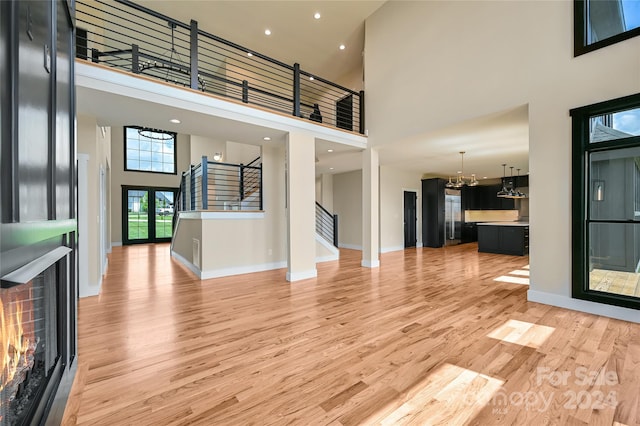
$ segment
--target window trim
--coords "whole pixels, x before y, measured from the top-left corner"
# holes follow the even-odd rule
[[[586,6],[586,0],[574,0],[574,57],[576,57],[620,42],[640,35],[640,27],[632,29],[598,41],[591,44],[587,44],[587,39],[586,35],[587,31]]]
[[[617,140],[594,143],[590,143],[589,136],[589,121],[591,117],[635,108],[640,106],[640,93],[573,109],[569,112],[572,118],[572,270],[572,298],[635,309],[640,309],[640,298],[597,291],[589,289],[587,272],[589,251],[588,234],[588,202],[591,191],[588,178],[589,166],[589,154],[600,151],[607,151],[620,148],[640,147],[640,136],[636,136]]]
[[[153,174],[174,175],[178,175],[178,167],[177,148],[178,142],[177,133],[169,131],[141,126],[135,126],[131,125],[129,126],[124,126],[123,129],[123,148],[124,170],[126,172],[149,173]],[[174,141],[174,171],[170,172],[147,170],[132,169],[128,168],[127,161],[127,129],[148,130],[158,132],[162,132],[173,135]]]

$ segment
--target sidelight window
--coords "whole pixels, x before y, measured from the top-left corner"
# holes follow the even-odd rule
[[[640,309],[640,94],[572,110],[573,124],[573,297]]]

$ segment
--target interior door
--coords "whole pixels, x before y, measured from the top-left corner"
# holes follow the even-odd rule
[[[167,242],[171,240],[173,229],[172,223],[176,190],[171,188],[138,187],[124,186],[123,191],[122,215],[123,221],[123,244],[129,244],[163,242]]]
[[[404,191],[404,244],[405,248],[410,247],[416,247],[417,239],[417,213],[416,206],[417,196],[415,192],[408,191]]]

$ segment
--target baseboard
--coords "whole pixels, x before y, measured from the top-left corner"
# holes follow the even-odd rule
[[[172,257],[181,263],[186,267],[200,279],[202,279],[202,274],[200,270],[192,263],[184,257],[176,252],[172,250],[171,253],[171,257]]]
[[[113,247],[122,246],[122,242],[118,241],[117,242],[113,242],[111,243],[111,247]]]
[[[306,271],[290,273],[289,270],[286,274],[286,280],[290,282],[298,281],[307,279],[316,278],[317,276],[317,271],[314,267],[314,269]]]
[[[423,247],[423,243],[422,242],[418,242],[416,246],[417,248],[421,248]]]
[[[281,262],[276,262],[261,264],[243,266],[226,268],[206,271],[202,271],[201,275],[201,279],[206,279],[223,277],[228,276],[252,273],[284,268],[288,267],[286,261]]]
[[[378,260],[367,260],[363,259],[361,262],[361,266],[369,268],[376,268],[380,266],[380,261]]]
[[[636,323],[640,323],[640,317],[637,310],[582,300],[568,297],[560,295],[532,290],[528,290],[527,295],[527,301],[536,302],[582,312],[603,316]]]
[[[388,247],[382,248],[380,249],[380,253],[387,253],[397,251],[401,251],[405,250],[405,247],[403,246],[395,246],[393,247]]]
[[[363,247],[359,245],[345,244],[340,244],[339,242],[338,247],[341,248],[356,250],[362,251]]]

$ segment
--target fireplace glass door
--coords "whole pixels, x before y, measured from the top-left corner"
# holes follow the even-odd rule
[[[29,421],[39,401],[58,358],[59,353],[57,332],[58,328],[56,307],[57,303],[56,266],[55,264],[27,283],[1,289],[0,322],[1,333],[0,344],[0,425],[20,425]]]

